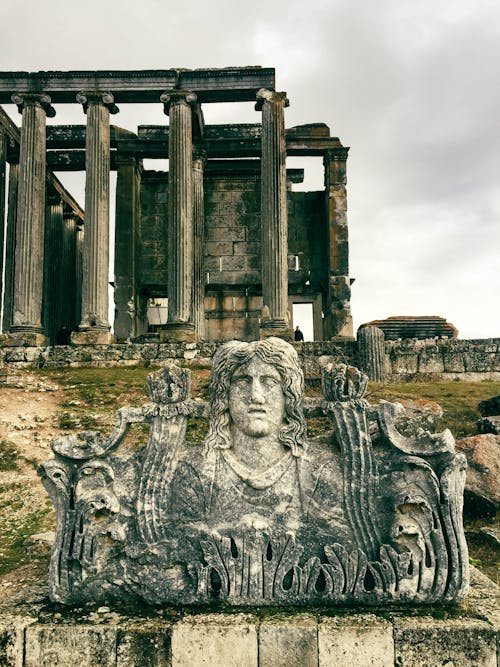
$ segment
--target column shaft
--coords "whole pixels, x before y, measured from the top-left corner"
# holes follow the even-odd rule
[[[7,224],[5,206],[6,182],[6,171],[7,163],[6,159],[7,155],[7,136],[0,126],[0,303],[4,302],[4,281],[3,283],[4,268],[3,264],[4,258],[3,250],[6,236],[6,226]]]
[[[204,237],[204,165],[205,163],[204,156],[199,155],[195,155],[193,162],[193,191],[194,209],[193,213],[194,223],[194,233],[193,256],[194,260],[193,277],[193,321],[195,329],[195,333],[198,340],[204,339],[205,317],[204,301],[205,295],[205,275],[203,265]]]
[[[76,220],[74,216],[70,215],[63,218],[62,223],[62,236],[61,267],[59,279],[59,291],[61,306],[61,325],[65,325],[69,331],[74,330],[78,323],[76,319],[77,315],[75,311],[76,268],[76,259],[75,255],[76,245]]]
[[[45,237],[45,260],[44,283],[43,314],[46,333],[53,344],[56,333],[62,324],[67,324],[63,319],[62,292],[66,288],[68,278],[62,271],[61,261],[62,253],[63,218],[63,204],[61,200],[49,201],[46,210]]]
[[[20,152],[18,199],[15,260],[15,278],[12,332],[35,333],[42,333],[42,303],[43,281],[46,172],[46,111],[36,96],[27,96],[23,100]]]
[[[335,336],[352,338],[353,334],[350,304],[349,252],[348,237],[346,175],[346,162],[349,148],[340,147],[324,156],[325,180],[326,215],[327,229],[328,267],[329,274],[328,292],[324,309],[324,338],[328,339]]]
[[[192,173],[192,123],[190,102],[190,95],[177,94],[171,97],[169,108],[169,184],[168,207],[168,238],[169,256],[168,279],[168,324],[192,326],[193,247],[193,196]]]
[[[284,108],[287,104],[286,95],[263,90],[258,93],[258,108],[262,108],[261,209],[262,243],[262,284],[264,312],[270,318],[261,324],[268,327],[288,328],[287,308],[288,304],[288,275],[287,256],[288,250],[287,231],[286,163],[286,151],[284,121]]]
[[[8,331],[12,325],[13,319],[13,310],[14,288],[15,266],[16,230],[19,171],[19,163],[11,163],[9,166],[9,178],[7,208],[7,226],[5,248],[5,278],[4,291],[3,314],[3,331]]]
[[[109,330],[108,313],[109,253],[109,198],[110,176],[110,144],[109,109],[96,99],[89,98],[87,110],[86,145],[85,225],[85,236],[83,256],[82,315],[79,329]]]

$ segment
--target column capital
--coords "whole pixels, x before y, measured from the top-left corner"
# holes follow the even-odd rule
[[[197,101],[197,95],[190,91],[175,90],[177,91],[166,91],[160,95],[160,100],[164,105],[164,111],[165,115],[169,115],[170,106],[185,104],[193,108]]]
[[[344,147],[341,146],[326,150],[323,155],[323,163],[326,167],[331,161],[346,161],[348,157],[349,147]]]
[[[79,91],[76,96],[76,101],[80,104],[82,104],[84,113],[86,114],[89,106],[92,105],[101,105],[107,108],[111,114],[116,114],[119,112],[119,108],[114,104],[114,97],[112,93],[108,91]]]
[[[12,102],[17,105],[19,113],[22,114],[23,110],[26,106],[38,106],[43,109],[48,117],[53,117],[57,114],[55,110],[51,105],[51,99],[49,95],[42,93],[33,93],[15,92],[11,97]]]
[[[193,161],[200,161],[204,164],[206,163],[207,159],[207,152],[205,148],[197,145],[193,145],[192,153]]]
[[[262,88],[257,93],[257,101],[255,105],[255,110],[261,111],[263,107],[265,102],[280,104],[285,108],[289,106],[289,101],[286,92],[277,92]]]

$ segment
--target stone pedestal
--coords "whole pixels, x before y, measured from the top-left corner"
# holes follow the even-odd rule
[[[262,110],[261,206],[262,274],[263,306],[268,308],[269,317],[261,323],[262,328],[272,328],[275,336],[278,330],[288,329],[287,307],[288,303],[288,275],[287,254],[288,250],[287,231],[286,166],[286,151],[284,121],[284,108],[289,105],[285,93],[278,93],[263,89],[257,95],[256,110]]]
[[[46,115],[52,116],[56,113],[50,105],[50,99],[47,95],[33,94],[13,94],[12,99],[22,113],[22,118],[16,235],[13,315],[10,329],[11,333],[32,334],[42,334],[42,303],[43,281],[46,169],[45,143],[46,139]]]
[[[110,331],[88,330],[86,331],[76,331],[71,333],[71,343],[74,345],[109,345],[115,342],[115,337]]]
[[[346,162],[349,148],[340,147],[327,153],[324,157],[327,233],[330,272],[328,290],[324,311],[324,338],[329,339],[339,336],[343,338],[353,338],[352,316],[350,307],[351,283],[349,276],[347,205],[346,178]]]
[[[87,117],[86,140],[85,228],[85,236],[83,252],[83,275],[81,319],[79,329],[83,331],[108,331],[110,327],[108,319],[109,221],[110,140],[109,114],[118,112],[112,95],[108,93],[82,92],[77,95],[77,101],[82,104]]]
[[[162,94],[161,100],[164,104],[165,113],[169,115],[169,185],[168,208],[168,241],[169,255],[168,278],[168,321],[165,330],[168,340],[186,340],[184,333],[191,338],[191,330],[194,331],[192,302],[193,294],[193,193],[192,140],[192,112],[191,105],[196,102],[196,95],[185,91]]]

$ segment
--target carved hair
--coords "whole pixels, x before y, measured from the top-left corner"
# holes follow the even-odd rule
[[[234,372],[255,357],[272,366],[279,372],[285,401],[285,409],[284,424],[278,435],[279,442],[290,448],[294,456],[300,457],[306,448],[306,429],[303,411],[304,380],[297,354],[293,347],[281,339],[271,337],[264,340],[247,343],[238,341],[230,341],[219,348],[213,358],[210,385],[210,429],[205,442],[206,450],[231,448],[231,417],[229,411],[229,390]]]

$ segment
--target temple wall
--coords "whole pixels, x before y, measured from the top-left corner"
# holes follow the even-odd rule
[[[206,283],[205,312],[205,334],[208,341],[241,338],[248,340],[258,339],[262,302],[261,290],[262,276],[261,265],[260,178],[258,174],[247,175],[207,174],[205,178],[205,227],[203,273]],[[311,301],[327,287],[327,265],[324,222],[323,192],[296,192],[288,191],[288,270],[289,295],[310,295]],[[146,171],[142,175],[140,236],[139,291],[145,290],[150,296],[165,296],[167,292],[167,264],[168,250],[167,227],[167,173]]]
[[[467,381],[500,380],[500,338],[479,340],[453,340],[423,341],[408,340],[385,342],[386,381],[425,380],[452,380],[457,379]],[[103,345],[40,347],[20,347],[12,346],[0,347],[0,365],[8,368],[83,366],[110,366],[164,365],[172,361],[179,363],[191,361],[208,365],[218,343],[160,343],[153,337],[146,343]],[[321,357],[327,356],[337,363],[359,365],[357,342],[337,340],[300,343],[295,344],[307,380],[315,382],[321,378]],[[229,323],[225,333],[236,335]],[[228,323],[236,318],[227,318]],[[239,318],[240,323],[246,318]]]

